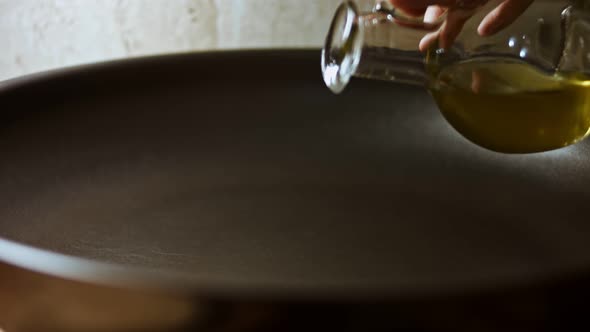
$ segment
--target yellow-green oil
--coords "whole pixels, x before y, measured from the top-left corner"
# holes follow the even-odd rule
[[[447,66],[439,70],[429,69],[432,76],[430,90],[445,118],[458,132],[471,141],[490,150],[508,153],[527,153],[551,150],[570,145],[579,141],[588,135],[590,126],[590,79],[546,74],[527,64],[518,62],[505,62],[487,59],[460,63]]]

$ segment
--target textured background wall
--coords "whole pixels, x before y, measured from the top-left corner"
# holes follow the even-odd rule
[[[323,41],[332,13],[341,0],[0,0],[0,80],[24,74],[58,67],[124,57],[182,51],[213,49],[275,47],[319,47]]]

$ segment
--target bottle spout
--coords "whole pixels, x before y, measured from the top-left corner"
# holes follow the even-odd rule
[[[337,94],[342,92],[358,68],[360,61],[363,45],[363,27],[360,23],[360,17],[356,6],[351,2],[345,1],[337,9],[331,24],[322,53],[322,59],[321,63],[324,82],[331,91]]]
[[[428,81],[425,67],[424,54],[418,50],[419,42],[426,32],[437,26],[424,23],[422,18],[409,17],[391,7],[389,1],[381,1],[369,11],[362,13],[354,1],[344,1],[338,8],[331,24],[322,53],[321,63],[324,81],[328,88],[335,93],[342,92],[353,76],[381,80],[391,81],[424,86]]]

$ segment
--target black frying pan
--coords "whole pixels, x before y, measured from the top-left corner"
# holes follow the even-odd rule
[[[370,81],[354,81],[344,95],[334,96],[322,85],[318,51],[260,51],[176,55],[130,60],[74,68],[0,83],[0,328],[12,331],[154,331],[192,329],[200,331],[307,331],[313,327],[335,331],[399,330],[420,331],[561,331],[568,322],[582,320],[587,308],[579,305],[590,293],[585,281],[590,267],[590,142],[552,152],[526,155],[504,155],[481,149],[461,137],[446,124],[427,92],[417,88]]]

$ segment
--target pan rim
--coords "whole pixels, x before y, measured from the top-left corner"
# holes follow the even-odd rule
[[[395,287],[387,291],[363,288],[355,289],[338,286],[318,289],[307,285],[265,285],[249,283],[230,284],[224,281],[217,283],[211,280],[198,280],[190,274],[177,271],[157,271],[152,269],[108,263],[58,253],[10,240],[0,236],[0,261],[32,272],[59,278],[109,286],[163,290],[175,292],[208,293],[218,296],[248,296],[295,299],[299,297],[315,299],[330,298],[367,298],[371,299],[380,298],[397,301],[406,298],[417,298],[495,292],[499,289],[506,289],[541,286],[577,277],[581,273],[586,274],[585,267],[573,267],[567,271],[562,270],[549,272],[539,276],[510,277],[506,280],[482,281],[477,280],[469,284],[463,282],[445,283],[435,285],[428,288],[421,285],[403,290]],[[320,70],[319,63],[321,52],[319,48],[270,48],[268,49],[197,51],[152,55],[84,64],[34,73],[0,82],[0,96],[16,89],[26,88],[30,85],[44,83],[57,78],[103,71],[113,71],[131,64],[135,66],[145,66],[151,63],[159,63],[187,57],[211,58],[221,54],[238,56],[248,54],[253,56],[262,55],[304,53],[318,53],[318,76]],[[535,277],[534,284],[531,283],[531,277]]]

